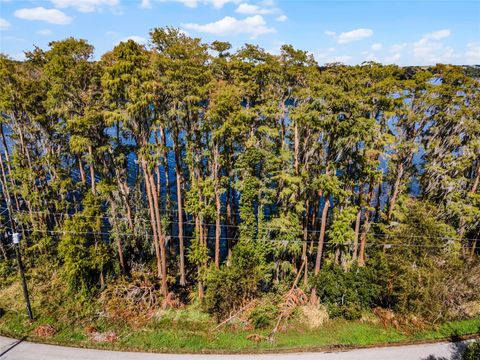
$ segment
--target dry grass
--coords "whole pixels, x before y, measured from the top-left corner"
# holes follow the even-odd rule
[[[323,305],[307,304],[299,307],[302,319],[301,318],[302,322],[306,324],[310,329],[316,329],[320,327],[324,324],[329,320],[329,316],[327,310]]]

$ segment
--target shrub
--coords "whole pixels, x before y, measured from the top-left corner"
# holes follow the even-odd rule
[[[464,353],[463,352],[462,360],[476,360],[480,359],[480,339],[469,344],[466,349]]]
[[[250,323],[254,326],[255,329],[261,329],[266,328],[272,325],[278,314],[278,309],[272,304],[263,304],[254,308],[252,312],[250,313],[249,318]]]
[[[359,304],[355,303],[350,303],[343,305],[339,306],[335,303],[327,307],[330,316],[335,317],[342,317],[347,320],[356,320],[362,317],[362,309]]]
[[[312,278],[311,284],[315,289],[320,301],[327,306],[330,316],[335,317],[341,316],[350,319],[356,319],[361,317],[362,309],[371,308],[381,300],[381,284],[375,267],[361,268],[354,265],[350,271],[345,272],[341,267],[333,265],[325,266],[318,275]]]
[[[266,273],[263,258],[253,242],[249,241],[240,241],[234,248],[232,256],[232,262],[230,266],[223,266],[218,269],[212,266],[208,271],[205,278],[205,283],[206,287],[205,294],[204,305],[207,311],[218,319],[222,319],[229,315],[232,311],[242,306],[245,302],[254,298],[260,290],[261,281],[265,279]]]
[[[13,262],[13,260],[3,260],[3,258],[1,262],[0,260],[0,288],[8,286],[16,280],[16,268]]]

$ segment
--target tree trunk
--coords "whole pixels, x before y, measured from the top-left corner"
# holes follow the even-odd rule
[[[144,174],[145,187],[147,195],[148,203],[149,207],[150,221],[154,238],[154,245],[156,258],[157,268],[157,276],[161,279],[162,273],[162,268],[160,250],[158,233],[157,232],[156,219],[153,202],[151,190],[149,177],[147,167],[144,160],[141,160],[143,170]]]
[[[329,195],[325,193],[325,201],[322,213],[321,220],[321,226],[320,230],[319,241],[317,251],[315,267],[315,274],[316,276],[319,272],[321,267],[321,259],[322,259],[324,243],[326,226],[327,218],[328,211],[330,206],[330,202]]]
[[[305,205],[306,211],[304,221],[303,236],[302,257],[303,261],[305,264],[304,285],[307,285],[308,281],[308,262],[307,249],[308,235],[309,213],[309,202],[307,199]]]
[[[294,165],[295,175],[298,176],[299,174],[299,132],[298,125],[297,121],[295,121],[294,128]]]
[[[168,294],[167,278],[166,259],[165,237],[162,228],[161,216],[160,214],[159,197],[156,188],[155,181],[152,173],[149,174],[150,179],[151,193],[153,201],[154,209],[155,213],[157,230],[159,242],[161,261],[162,282],[162,286],[161,290],[164,297],[166,298]]]
[[[165,176],[166,198],[166,209],[169,216],[171,220],[170,233],[172,233],[173,222],[172,205],[171,203],[172,199],[171,192],[170,175],[169,177],[170,172],[168,160],[168,150],[165,130],[163,127],[160,128],[161,142],[163,149],[162,165],[163,165],[165,172]]]
[[[362,234],[361,233],[360,250],[358,260],[358,265],[362,268],[365,264],[365,251],[367,236],[368,232],[370,228],[370,211],[369,209],[371,201],[373,194],[373,183],[372,181],[369,185],[369,191],[367,200],[366,205],[365,213],[365,217]]]
[[[3,125],[4,124],[0,123],[0,134],[5,153],[5,157],[6,167],[8,171],[8,175],[12,173],[10,162],[10,157],[8,148],[5,136],[3,129]],[[17,195],[13,192],[13,197],[15,201],[16,209],[16,210],[20,210],[20,206]],[[13,189],[15,185],[15,182],[12,176],[9,176],[9,179],[12,186]]]
[[[84,168],[83,163],[80,157],[77,157],[78,164],[79,168],[81,182],[84,184],[86,183],[86,177]]]
[[[471,194],[475,194],[477,191],[480,181],[480,159],[479,162],[479,166],[478,164],[477,169],[475,179],[471,189]]]
[[[215,265],[218,269],[220,262],[220,247],[221,225],[221,209],[220,192],[219,165],[219,151],[218,146],[216,143],[213,150],[212,174],[214,185],[215,202],[216,210],[215,236],[215,255],[214,257]]]
[[[378,222],[380,218],[381,206],[382,186],[383,176],[380,176],[377,188],[375,206],[375,214],[374,221]]]
[[[316,195],[313,209],[312,220],[312,229],[315,233],[317,230],[317,223],[318,213],[320,210],[320,200],[322,196],[322,192],[321,190],[316,193]],[[314,249],[314,238],[313,236],[309,246],[308,252],[309,254],[313,253]]]
[[[397,198],[398,197],[401,180],[403,176],[404,168],[403,163],[400,163],[397,174],[396,180],[393,188],[387,216],[387,219],[390,220],[394,209]]]
[[[232,225],[231,216],[232,216],[231,205],[231,192],[230,177],[229,177],[227,186],[226,197],[226,223],[227,245],[227,265],[230,265],[231,261],[232,253],[232,233],[231,229]]]
[[[88,148],[89,155],[90,157],[90,161],[89,165],[91,181],[91,186],[92,194],[95,195],[96,193],[95,176],[95,172],[93,162],[94,164],[93,153],[93,149],[91,145]]]
[[[111,205],[113,221],[114,230],[117,232],[116,241],[117,249],[119,260],[121,271],[124,276],[126,273],[126,269],[124,257],[121,240],[118,227],[117,220],[117,212],[116,205],[115,205],[113,197],[110,197],[110,201]]]
[[[202,301],[204,297],[204,291],[203,284],[201,276],[201,272],[202,264],[198,264],[197,270],[198,284],[198,296],[200,301]],[[202,246],[203,244],[203,239],[202,241],[203,236],[203,232],[200,225],[200,219],[198,215],[195,215],[195,231],[197,238],[198,236],[199,245]]]
[[[184,286],[186,284],[185,271],[184,244],[183,219],[183,213],[182,190],[182,174],[180,160],[180,154],[178,134],[174,134],[173,139],[175,158],[176,185],[177,199],[177,211],[178,227],[179,249],[179,255],[180,277],[180,285]]]
[[[355,224],[355,231],[354,242],[353,247],[352,260],[357,260],[358,254],[358,243],[360,231],[360,227],[362,210],[362,208],[363,186],[361,186],[359,190],[358,210],[357,213]]]

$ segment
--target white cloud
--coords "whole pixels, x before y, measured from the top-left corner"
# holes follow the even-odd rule
[[[451,33],[450,29],[442,29],[444,30],[440,30],[426,34],[423,37],[427,39],[439,40],[450,36],[451,34]]]
[[[373,34],[373,30],[369,29],[361,28],[353,30],[347,32],[343,32],[339,34],[335,32],[329,30],[325,31],[325,34],[335,39],[337,43],[342,44],[344,44],[352,42],[361,40],[372,36]]]
[[[232,3],[236,4],[240,3],[240,0],[205,0],[203,1],[212,3],[213,6],[218,9],[223,7],[224,5],[228,3]]]
[[[451,62],[459,57],[455,52],[453,48],[445,45],[439,40],[447,37],[451,34],[450,30],[446,29],[433,32],[423,35],[421,39],[413,43],[412,53],[415,59],[419,65],[432,65],[438,63],[446,63]]]
[[[22,53],[18,53],[12,56],[13,59],[19,61],[24,61],[26,59],[25,54],[26,53],[20,52]]]
[[[398,44],[395,44],[390,47],[389,51],[395,53],[397,53],[401,51],[406,48],[408,44],[406,43],[402,43]]]
[[[371,52],[369,53],[367,52],[364,59],[366,61],[378,62],[379,61],[376,55],[377,54],[375,54]]]
[[[80,12],[84,12],[84,13],[97,11],[102,9],[103,6],[112,7],[119,5],[119,0],[50,0],[55,7],[60,8],[66,8],[71,7]]]
[[[151,0],[141,0],[141,2],[140,7],[144,9],[150,9],[152,7]]]
[[[336,50],[335,48],[331,47],[330,48],[324,49],[320,49],[318,53],[315,56],[315,57],[319,63],[327,64],[328,63],[333,63],[338,62],[347,64],[351,62],[352,58],[351,56],[345,55],[336,55],[334,54]]]
[[[280,22],[284,22],[289,18],[285,15],[283,14],[277,17],[276,18],[275,20]]]
[[[25,20],[34,21],[42,21],[53,24],[61,25],[65,25],[70,23],[74,19],[61,11],[57,9],[47,9],[43,7],[37,7],[35,8],[27,8],[19,9],[14,12],[14,16],[21,19]]]
[[[117,33],[114,31],[110,30],[105,33],[105,34],[109,36],[115,36]]]
[[[370,49],[373,51],[377,51],[382,49],[383,48],[383,44],[381,43],[375,43],[371,45]]]
[[[198,5],[200,3],[213,5],[214,8],[218,9],[222,8],[225,4],[230,3],[238,4],[242,1],[240,0],[157,0],[160,2],[178,2],[183,4],[188,7],[192,8],[196,8]],[[151,8],[151,6],[152,0],[141,0],[140,8]]]
[[[468,43],[467,46],[468,51],[467,49],[465,56],[466,63],[471,65],[476,64],[480,64],[480,43]]]
[[[243,14],[268,14],[273,12],[274,10],[272,9],[262,8],[256,5],[253,5],[245,3],[241,3],[237,8],[235,12]]]
[[[187,23],[183,25],[186,29],[218,35],[225,36],[229,35],[248,34],[253,38],[266,33],[270,33],[276,31],[272,28],[267,27],[265,20],[261,15],[255,15],[243,19],[239,19],[229,16],[227,16],[215,22],[204,24]]]
[[[400,53],[396,53],[392,55],[385,58],[384,63],[389,64],[398,63],[401,57],[401,55]]]
[[[319,59],[324,59],[331,55],[334,51],[335,53],[335,48],[331,47],[331,48],[324,49],[320,49],[318,53],[315,57]]]
[[[135,35],[131,35],[131,36],[126,37],[120,40],[120,42],[125,42],[129,40],[132,40],[138,43],[143,45],[147,43],[149,41],[145,38],[140,36]]]
[[[51,35],[52,33],[53,32],[49,29],[41,29],[36,32],[38,35],[47,36]]]
[[[347,55],[338,55],[340,56],[335,56],[331,58],[329,62],[338,62],[342,63],[347,64],[352,60],[352,57]]]
[[[185,6],[193,8],[197,7],[198,3],[198,0],[172,0],[175,1],[180,2],[184,4]],[[164,1],[170,1],[168,0],[161,0]]]
[[[0,30],[4,30],[9,28],[11,24],[6,20],[2,18],[0,18]]]
[[[273,41],[270,47],[266,49],[267,52],[273,55],[280,55],[281,53],[281,48],[285,43],[285,42],[278,40],[274,40],[276,41]]]

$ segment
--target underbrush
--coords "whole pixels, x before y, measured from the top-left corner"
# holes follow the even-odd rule
[[[404,341],[429,340],[480,333],[480,303],[469,286],[475,282],[475,264],[470,265],[471,274],[457,267],[458,277],[465,281],[450,292],[440,289],[435,276],[428,284],[439,291],[433,301],[444,301],[453,306],[447,311],[443,309],[437,319],[430,318],[427,312],[406,312],[403,300],[392,297],[396,290],[388,285],[382,286],[378,279],[389,278],[378,274],[383,264],[366,269],[353,267],[348,271],[328,265],[304,288],[283,285],[263,292],[259,280],[237,284],[235,278],[254,271],[255,266],[244,267],[240,276],[240,264],[231,271],[229,281],[222,283],[222,273],[212,270],[206,283],[210,285],[203,303],[183,304],[171,294],[163,299],[155,276],[142,272],[134,273],[128,278],[110,279],[105,288],[87,297],[73,295],[54,266],[30,268],[28,279],[35,321],[31,323],[26,316],[21,286],[17,278],[0,288],[0,333],[14,337],[26,336],[33,340],[60,344],[113,349],[186,352],[215,351],[245,351],[319,348],[336,345],[357,346]],[[403,295],[411,291],[410,300],[420,301],[424,295],[411,286],[403,289]],[[232,299],[227,287],[235,283],[241,301]],[[213,289],[219,289],[226,304],[214,300]],[[317,302],[310,299],[311,289],[316,289]],[[460,295],[453,303],[449,300],[456,294]],[[394,305],[389,308],[384,306],[389,300]]]

